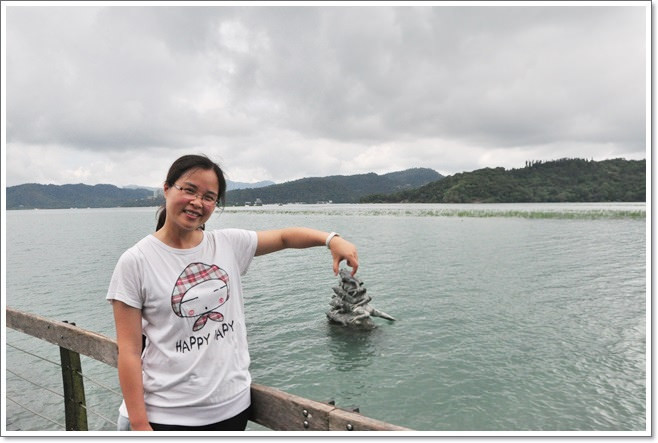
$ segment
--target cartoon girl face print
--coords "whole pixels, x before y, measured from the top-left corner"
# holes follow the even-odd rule
[[[187,317],[197,318],[193,326],[193,331],[197,331],[203,328],[209,319],[218,322],[224,321],[224,316],[216,310],[223,305],[229,298],[228,274],[216,265],[209,265],[201,263],[192,263],[186,267],[177,280],[171,297],[172,309],[176,315],[183,318]]]

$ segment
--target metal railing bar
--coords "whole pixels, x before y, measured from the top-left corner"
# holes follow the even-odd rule
[[[10,344],[11,343],[6,343],[6,345],[20,351],[32,356],[36,357],[40,359],[61,367],[61,363],[55,362],[46,358],[30,352]]]
[[[64,398],[64,395],[62,393],[54,391],[47,387],[39,384],[24,377],[9,369],[5,369],[10,373],[17,377],[34,385],[38,387],[54,394],[60,397]],[[114,421],[91,409],[86,405],[82,404],[80,406],[95,415],[99,417],[105,421],[111,424],[115,424],[115,421]],[[33,411],[29,412],[37,413]]]
[[[39,384],[26,378],[7,368],[6,370],[10,373],[17,377],[30,383],[40,388],[62,397],[65,397],[62,393],[54,391],[47,387]]]
[[[18,402],[6,395],[6,399],[12,402],[35,415],[40,417],[65,429],[65,425],[57,422],[52,419],[41,414]]]
[[[82,372],[76,371],[77,374],[81,376],[85,379],[113,393],[122,398],[123,394],[120,392],[93,379],[87,375],[80,373]]]
[[[45,390],[58,396],[64,398],[63,394],[55,391],[45,386],[41,385],[18,374],[10,369],[5,369],[10,373],[19,378],[40,388]],[[83,405],[79,405],[89,412],[99,417],[108,423],[114,424],[116,422],[106,417],[101,414],[90,408],[86,405],[82,404]],[[113,392],[110,388],[107,388],[101,385],[103,387]],[[29,410],[32,412],[38,415],[35,411]]]
[[[95,415],[99,417],[108,423],[112,424],[116,424],[116,420],[112,420],[91,409],[86,405],[84,404],[79,405],[87,411],[90,412]]]
[[[55,391],[45,386],[39,384],[7,368],[7,372],[8,372],[21,379],[38,387],[61,397],[64,398],[63,394]],[[78,371],[75,372],[89,381],[114,394],[120,397],[123,397],[122,393],[115,390],[110,387],[105,385]],[[18,347],[7,342],[7,345],[17,350],[53,364],[57,366],[61,366],[61,364]],[[52,420],[21,404],[10,398],[7,398],[18,405],[34,414],[52,422],[52,423],[63,426],[63,425]],[[89,412],[99,417],[108,423],[115,424],[116,422],[89,408],[83,404],[82,407]]]

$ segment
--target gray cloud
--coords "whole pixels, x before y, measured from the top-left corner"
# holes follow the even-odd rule
[[[6,106],[8,185],[29,181],[129,184],[141,177],[151,185],[160,181],[169,163],[184,152],[205,152],[223,161],[231,179],[240,181],[287,180],[305,176],[390,171],[417,166],[432,167],[445,174],[487,166],[522,167],[525,160],[582,157],[599,159],[613,157],[644,158],[646,147],[646,6],[569,6],[565,6],[267,7],[200,7],[6,6]]]

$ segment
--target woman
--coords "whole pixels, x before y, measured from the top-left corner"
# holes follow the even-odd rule
[[[341,261],[346,260],[354,275],[359,267],[356,247],[336,234],[305,228],[290,228],[258,232],[235,229],[225,229],[206,232],[203,228],[217,206],[225,203],[226,182],[219,166],[204,156],[186,155],[173,162],[164,185],[165,206],[161,209],[155,233],[146,237],[121,255],[112,277],[107,297],[112,303],[117,333],[119,379],[124,398],[120,411],[120,424],[129,420],[131,430],[244,430],[249,417],[251,377],[248,370],[249,364],[241,280],[253,257],[289,248],[304,248],[325,245],[331,250],[335,275]],[[143,347],[143,334],[147,338]]]

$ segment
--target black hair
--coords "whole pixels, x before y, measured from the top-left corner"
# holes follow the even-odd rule
[[[219,196],[216,205],[218,207],[225,207],[226,181],[223,172],[219,165],[214,162],[204,155],[186,155],[177,159],[171,166],[168,172],[165,182],[171,188],[177,180],[185,173],[190,170],[194,169],[213,170],[217,176],[219,187]],[[158,210],[156,216],[157,218],[156,231],[163,227],[166,219],[166,202]]]

